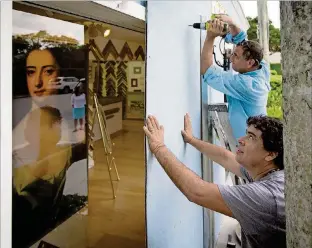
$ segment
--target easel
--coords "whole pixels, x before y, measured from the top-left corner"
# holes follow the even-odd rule
[[[114,200],[116,196],[111,173],[112,167],[113,165],[117,177],[117,181],[121,180],[120,179],[115,161],[113,154],[113,147],[115,144],[111,142],[110,136],[107,130],[107,122],[106,118],[105,113],[100,107],[100,106],[97,94],[99,88],[100,62],[103,60],[97,46],[92,42],[88,45],[89,49],[95,57],[97,61],[97,77],[95,81],[96,87],[94,87],[97,92],[94,92],[88,87],[90,99],[92,104],[92,109],[89,108],[89,112],[92,112],[91,123],[91,130],[88,124],[89,136],[89,148],[93,149],[93,140],[94,136],[93,132],[95,119],[97,117],[98,119],[101,136],[104,148],[104,152],[106,159],[112,190]]]

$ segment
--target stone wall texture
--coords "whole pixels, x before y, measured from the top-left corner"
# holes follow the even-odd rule
[[[284,151],[285,174],[286,214],[287,248],[303,248],[312,247],[312,85],[312,2],[308,1],[280,1],[281,13],[281,39],[283,82],[283,94],[284,126]]]

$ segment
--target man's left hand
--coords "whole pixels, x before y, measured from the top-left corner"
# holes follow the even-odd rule
[[[146,123],[146,124],[143,128],[146,135],[147,136],[150,149],[153,154],[156,154],[159,149],[164,146],[165,146],[164,141],[164,130],[163,126],[159,125],[158,120],[153,116],[148,116]]]

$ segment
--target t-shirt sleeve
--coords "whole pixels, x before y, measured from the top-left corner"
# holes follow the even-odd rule
[[[271,192],[261,183],[249,183],[249,184],[234,186],[222,185],[218,185],[221,194],[226,204],[232,212],[233,216],[240,224],[242,228],[246,232],[250,234],[258,233],[260,229],[264,227],[264,223],[269,223],[272,219],[272,215],[274,215],[276,208],[275,200]]]
[[[249,182],[253,182],[253,179],[252,178],[247,171],[243,166],[240,166],[240,171],[243,177],[243,179],[247,180]]]

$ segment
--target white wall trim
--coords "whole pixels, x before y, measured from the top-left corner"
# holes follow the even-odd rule
[[[237,0],[232,0],[230,1],[218,1],[222,6],[228,15],[232,17],[234,21],[242,30],[246,31],[250,28],[249,23],[241,6],[239,1]]]
[[[231,3],[233,3],[233,7],[235,10],[240,21],[240,22],[242,29],[247,31],[248,30],[250,26],[245,14],[241,5],[239,1],[237,0],[235,0]]]
[[[92,1],[94,2],[121,12],[137,18],[145,21],[145,14],[146,8],[143,6],[133,1]]]
[[[1,58],[0,63],[1,69],[0,73],[1,111],[0,109],[1,117],[1,125],[0,130],[1,134],[1,156],[0,154],[1,162],[1,196],[0,194],[1,202],[1,225],[0,248],[8,248],[12,247],[12,169],[12,1],[1,1],[0,15],[1,21],[0,20],[1,30],[1,39],[0,44],[1,48],[0,53]]]

